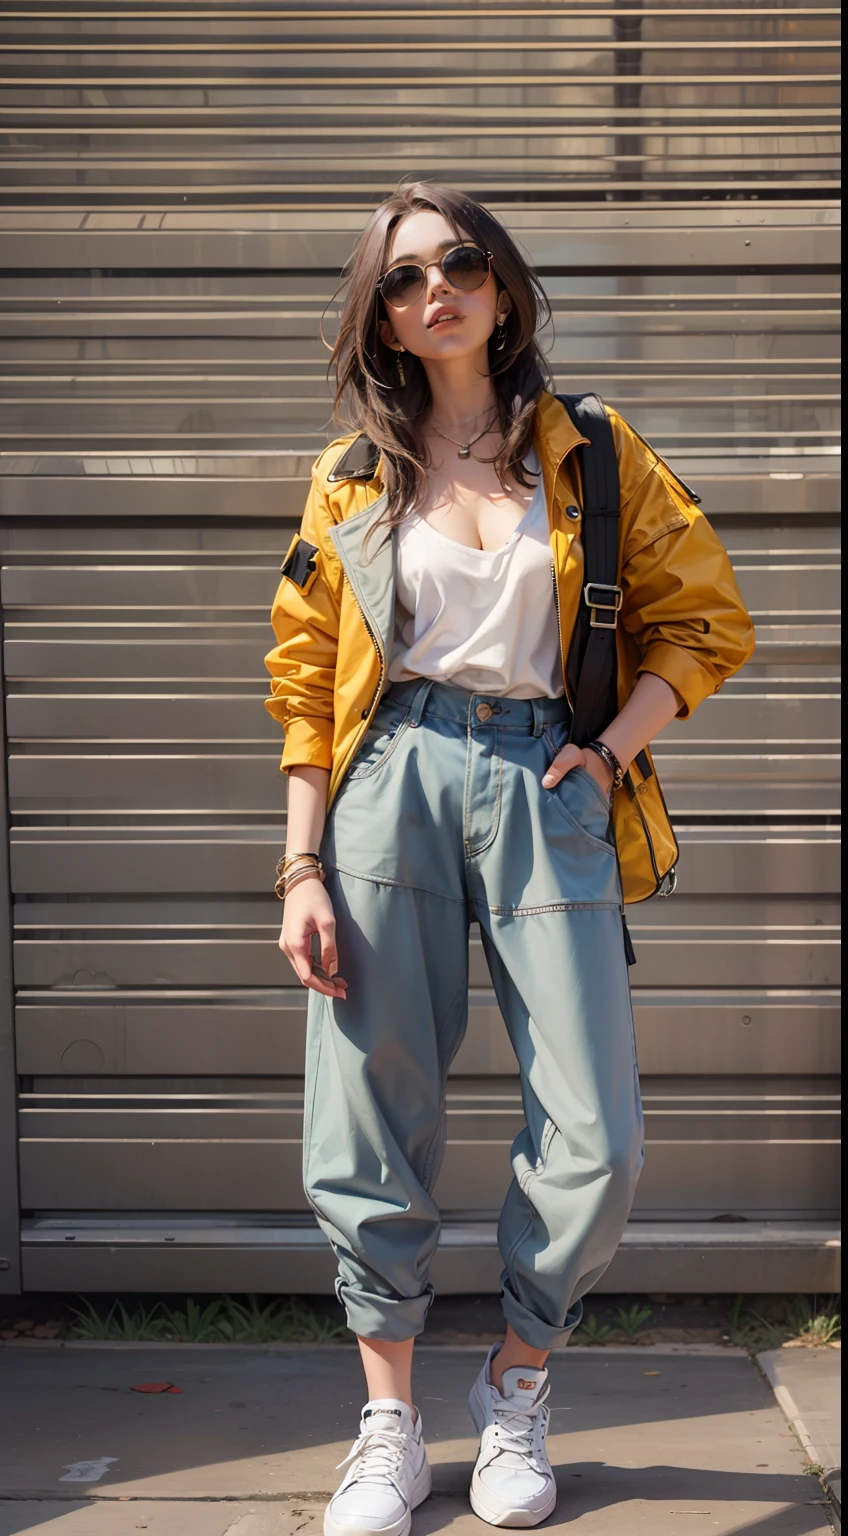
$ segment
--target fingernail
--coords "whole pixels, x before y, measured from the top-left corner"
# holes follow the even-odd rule
[[[556,782],[552,776],[546,774],[541,781],[542,785],[546,787],[550,787]]]

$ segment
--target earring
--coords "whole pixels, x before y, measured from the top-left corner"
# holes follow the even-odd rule
[[[400,346],[397,355],[397,373],[398,383],[401,388],[406,387],[406,377],[401,355],[406,349]]]
[[[503,350],[506,344],[507,332],[507,316],[499,322],[498,331],[498,338],[495,350],[499,351]]]

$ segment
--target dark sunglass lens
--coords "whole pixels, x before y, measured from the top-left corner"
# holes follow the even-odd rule
[[[486,253],[476,246],[468,245],[454,248],[445,257],[442,264],[445,277],[454,286],[460,289],[472,290],[482,285],[488,275],[489,265]]]
[[[410,265],[405,265],[390,270],[385,276],[382,283],[382,294],[387,303],[402,306],[413,302],[423,290],[424,281],[420,267]]]

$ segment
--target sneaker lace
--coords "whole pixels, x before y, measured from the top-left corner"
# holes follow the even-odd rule
[[[507,1404],[494,1406],[495,1443],[500,1451],[517,1455],[535,1464],[537,1453],[541,1450],[542,1436],[547,1424],[550,1411],[546,1404],[517,1408]]]
[[[374,1428],[361,1433],[355,1441],[346,1457],[337,1465],[337,1469],[358,1461],[358,1465],[350,1473],[360,1480],[391,1483],[397,1488],[405,1456],[407,1435],[400,1431],[393,1431],[380,1428]]]

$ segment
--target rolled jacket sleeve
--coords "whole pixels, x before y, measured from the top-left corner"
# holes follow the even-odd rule
[[[284,730],[284,743],[280,766],[284,772],[299,764],[332,769],[334,732],[334,691],[338,645],[340,606],[338,562],[327,535],[333,520],[324,492],[314,476],[298,534],[292,539],[285,561],[295,553],[299,540],[315,548],[307,575],[304,561],[295,561],[298,578],[282,574],[269,615],[277,643],[263,658],[271,678],[271,694],[264,701],[265,708]]]
[[[636,673],[650,672],[664,678],[684,700],[677,717],[685,719],[751,657],[755,645],[754,627],[739,590],[728,554],[713,528],[664,461],[656,459],[622,509],[622,624],[641,654]]]

